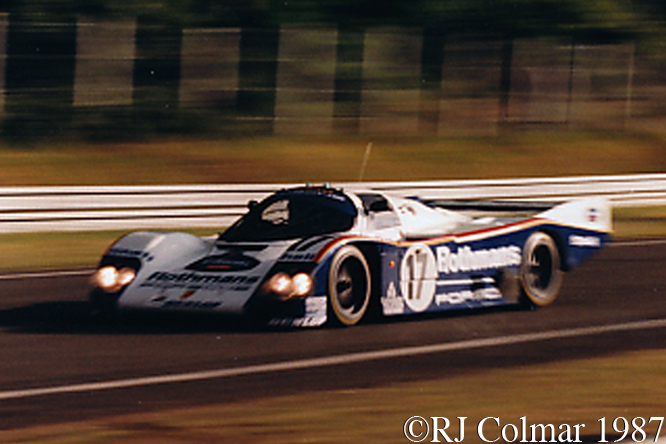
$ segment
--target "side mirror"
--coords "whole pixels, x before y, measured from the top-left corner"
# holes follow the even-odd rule
[[[251,200],[247,202],[247,206],[248,210],[252,211],[259,203],[259,202],[255,200]]]

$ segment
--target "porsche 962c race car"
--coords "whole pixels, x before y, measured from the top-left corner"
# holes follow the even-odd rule
[[[601,248],[611,235],[611,210],[605,199],[578,200],[526,213],[497,202],[468,205],[477,209],[500,208],[502,212],[470,214],[470,208],[445,209],[447,202],[430,202],[391,196],[372,191],[352,192],[322,186],[285,189],[248,205],[249,211],[218,237],[199,237],[181,232],[134,232],[119,239],[105,252],[94,275],[90,301],[96,312],[109,313],[127,309],[225,313],[251,316],[274,326],[320,326],[328,321],[345,326],[355,325],[370,315],[396,316],[449,310],[481,308],[511,304],[543,306],[555,301],[565,272],[577,266]]]

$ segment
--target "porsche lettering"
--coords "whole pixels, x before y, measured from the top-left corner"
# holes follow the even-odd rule
[[[462,304],[471,301],[501,300],[503,295],[495,288],[482,288],[474,291],[470,290],[440,294],[437,295],[435,301],[438,306],[446,304],[455,305]]]

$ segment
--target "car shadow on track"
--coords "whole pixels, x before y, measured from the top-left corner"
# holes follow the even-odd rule
[[[261,326],[246,322],[241,319],[207,315],[200,316],[141,313],[126,313],[110,319],[97,317],[91,314],[89,304],[84,301],[59,301],[57,302],[45,302],[19,307],[0,310],[0,330],[7,332],[40,334],[178,334],[216,332],[249,332],[261,330]]]
[[[126,312],[112,318],[105,318],[92,315],[87,301],[51,301],[0,310],[0,331],[15,333],[42,334],[106,334],[110,335],[157,334],[240,333],[304,331],[298,328],[268,326],[246,317],[233,317],[200,313],[190,315],[179,313],[170,314],[149,312]],[[425,321],[432,319],[463,318],[469,316],[481,316],[499,312],[520,311],[525,308],[505,306],[492,308],[420,314],[411,316],[391,317],[375,317],[362,324],[396,324]],[[347,328],[326,325],[325,329]]]

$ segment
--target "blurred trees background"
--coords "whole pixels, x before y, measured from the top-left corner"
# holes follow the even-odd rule
[[[136,0],[129,2],[122,0],[6,0],[0,10],[26,19],[39,20],[67,20],[80,15],[108,18],[140,17],[146,21],[180,27],[236,26],[255,27],[317,23],[348,27],[368,27],[399,26],[436,28],[445,33],[461,33],[486,36],[567,35],[575,34],[592,38],[623,38],[659,32],[666,17],[666,5],[660,0],[503,0],[387,0],[380,2],[372,0]]]
[[[513,40],[551,38],[577,45],[639,44],[641,54],[657,64],[663,63],[666,29],[666,2],[658,0],[383,0],[140,0],[5,0],[0,7],[4,15],[6,56],[4,62],[4,96],[1,102],[2,136],[11,139],[76,133],[92,137],[117,137],[193,131],[272,131],[276,97],[280,29],[301,27],[335,29],[334,113],[336,117],[358,116],[362,90],[361,69],[368,32],[401,29],[420,32],[418,55],[421,97],[441,94],[443,54],[442,47],[451,40],[498,42],[500,103],[507,101],[512,79]],[[135,43],[130,98],[102,105],[79,107],[71,105],[77,101],[75,88],[78,36],[82,33],[81,18],[91,22],[133,22]],[[181,86],[183,46],[187,32],[201,29],[230,29],[239,29],[238,91],[232,99],[219,97],[219,106],[183,107]],[[440,112],[420,106],[421,128],[428,128],[428,114]],[[635,51],[629,55],[632,70]],[[351,123],[351,131],[358,130],[358,124]]]

